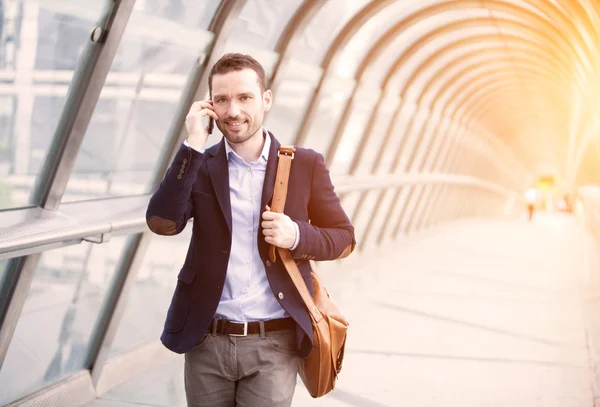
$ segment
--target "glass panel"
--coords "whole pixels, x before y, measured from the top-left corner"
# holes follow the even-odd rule
[[[63,199],[66,202],[103,197],[148,193],[150,187],[149,182],[153,175],[157,159],[160,155],[189,73],[196,62],[204,60],[206,51],[212,40],[214,34],[194,26],[205,18],[196,13],[193,22],[188,14],[198,8],[186,6],[197,2],[188,1],[182,12],[167,11],[168,7],[148,7],[149,2],[137,2],[121,42],[85,136]],[[213,15],[217,2],[211,2],[209,7],[200,7],[201,12]]]
[[[378,174],[389,172],[399,150],[403,148],[402,143],[406,141],[403,138],[410,137],[409,130],[415,127],[410,123],[414,123],[416,119],[415,115],[417,112],[417,106],[407,101],[401,108],[399,115],[394,125],[390,130],[389,139],[384,150],[376,159],[374,163],[376,167],[376,171]]]
[[[348,217],[354,225],[354,214],[358,205],[360,199],[363,193],[360,191],[355,191],[353,192],[349,192],[341,194],[340,198],[341,204]]]
[[[10,258],[5,260],[0,260],[0,310],[4,309],[6,300],[8,298],[6,290],[7,288],[7,284],[10,284],[7,271],[8,266]]]
[[[418,203],[418,207],[416,208],[415,212],[412,217],[411,222],[411,229],[417,227],[421,222],[425,213],[428,208],[430,203],[433,198],[434,185],[429,184],[424,186],[424,189],[422,197]],[[406,231],[410,233],[410,230]]]
[[[346,45],[341,53],[339,58],[334,68],[336,73],[341,76],[353,78],[366,53],[374,46],[376,41],[395,25],[408,16],[422,9],[439,2],[439,0],[411,0],[407,1],[395,2],[384,8],[372,17],[360,28]]]
[[[106,16],[108,0],[96,1],[84,10],[73,2],[55,2],[48,0],[13,0],[3,2],[0,24],[0,77],[3,86],[0,96],[0,180],[0,209],[11,208],[31,204],[30,198],[36,175],[44,161],[65,101],[65,95],[75,69],[82,69],[77,66],[79,56],[88,40],[91,30]],[[43,95],[51,95],[51,105],[40,110],[36,100]]]
[[[381,189],[368,191],[363,205],[360,210],[354,214],[355,218],[354,222],[355,230],[356,240],[367,247],[371,247],[372,243],[377,240],[380,230],[378,219],[381,221],[385,218],[389,209],[386,205],[389,205],[390,196],[393,196],[396,190],[395,188],[387,188],[384,190]],[[379,207],[375,208],[380,199],[381,201]],[[367,228],[369,229],[367,236]],[[368,243],[365,239],[369,239]]]
[[[468,47],[462,46],[459,48],[455,48],[450,52],[446,52],[432,63],[427,66],[426,70],[420,71],[418,76],[413,82],[411,87],[408,92],[411,93],[410,97],[419,97],[427,85],[431,83],[436,83],[443,84],[462,68],[473,63],[476,57],[464,58],[464,56],[470,54],[479,50],[484,51],[488,51],[490,46],[499,47],[503,45],[493,45],[488,41],[482,41],[481,43],[469,45]],[[398,78],[393,78],[388,86],[395,88],[404,88],[409,78],[406,74],[402,79]],[[431,99],[432,91],[426,101],[426,103],[434,103]],[[438,89],[430,84],[428,89],[431,91]],[[511,44],[511,49],[521,46],[516,44]],[[483,60],[482,66],[492,61],[487,60]],[[487,53],[487,58],[490,58],[489,53]],[[465,34],[465,38],[469,35]]]
[[[335,153],[331,168],[332,174],[346,174],[349,169],[367,125],[381,92],[379,88],[374,87],[370,84],[363,83],[363,85],[357,92],[354,98],[354,102],[351,108],[348,121],[347,122],[342,137]]]
[[[402,192],[400,200],[406,208],[402,207],[398,214],[394,217],[392,227],[387,231],[391,234],[392,238],[397,226],[398,228],[398,236],[400,236],[408,225],[410,221],[410,218],[414,216],[415,208],[418,197],[424,187],[423,185],[416,185],[414,186],[406,187]],[[412,195],[408,194],[412,191]],[[400,218],[400,214],[402,214],[402,218]],[[407,199],[410,195],[410,200]]]
[[[204,0],[200,1],[194,0],[137,0],[135,9],[140,12],[131,16],[129,24],[140,24],[140,19],[146,22],[141,22],[140,29],[148,30],[150,28],[160,27],[161,31],[173,29],[179,30],[180,26],[190,29],[196,29],[207,30],[216,11],[222,0]],[[163,36],[165,33],[154,33],[159,36]],[[160,25],[148,25],[151,23]]]
[[[382,144],[388,134],[388,130],[398,109],[400,101],[397,95],[390,91],[385,94],[376,117],[374,118],[375,122],[369,135],[365,135],[362,137],[368,137],[368,142],[365,146],[365,150],[357,152],[359,163],[354,173],[361,175],[367,173],[371,173],[379,157],[379,153]]]
[[[332,140],[341,115],[345,107],[353,89],[354,81],[334,77],[330,77],[323,87],[317,109],[303,145],[316,151],[321,153],[326,154]]]
[[[244,43],[249,44],[258,49],[265,49],[274,50],[281,35],[285,27],[302,1],[298,0],[275,1],[269,0],[250,0],[244,6],[236,22],[231,34],[231,38],[237,41]]]
[[[368,77],[378,80],[382,80],[391,68],[394,62],[418,41],[423,37],[434,31],[438,28],[450,24],[455,21],[459,21],[479,17],[483,19],[490,19],[487,9],[462,9],[439,13],[428,18],[419,20],[409,26],[390,42],[381,55],[371,63],[368,73]],[[412,57],[396,71],[395,76],[405,77],[410,72],[428,56],[445,45],[458,39],[479,34],[494,34],[495,26],[482,25],[476,28],[470,27],[461,30],[443,33],[431,38],[416,50],[417,57]]]
[[[175,287],[178,273],[183,264],[192,233],[192,227],[190,223],[183,232],[174,236],[153,236],[146,253],[141,266],[137,273],[136,281],[129,296],[125,310],[110,351],[111,356],[130,349],[150,340],[158,340],[162,331],[166,315]]]
[[[86,243],[45,252],[42,255],[22,310],[0,374],[2,389],[0,393],[0,406],[11,401],[56,382],[74,372],[84,369],[90,346],[96,338],[92,337],[106,297],[114,278],[124,248],[128,237],[116,237],[102,245]]]
[[[343,27],[369,0],[329,0],[320,9],[307,26],[299,39],[293,54],[295,59],[313,65],[321,65],[322,60],[331,44]]]
[[[271,131],[282,144],[293,144],[295,141],[296,134],[304,115],[321,75],[321,70],[317,68],[305,65],[292,60],[289,65],[284,77],[276,94],[271,109],[266,118],[265,123],[265,127]]]

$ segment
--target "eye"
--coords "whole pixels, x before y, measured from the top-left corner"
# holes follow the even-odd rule
[[[242,96],[240,99],[243,101],[247,101],[251,99],[251,97],[249,96]]]
[[[222,98],[215,100],[214,103],[221,104],[226,102],[226,99]]]

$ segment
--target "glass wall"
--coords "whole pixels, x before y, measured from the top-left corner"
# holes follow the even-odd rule
[[[321,75],[321,70],[317,68],[292,60],[291,60],[276,95],[274,95],[274,102],[271,109],[266,116],[265,124],[266,128],[273,132],[281,144],[294,144],[296,135],[303,118],[298,112],[305,112],[312,95]]]
[[[105,18],[109,1],[105,0],[94,1],[84,8],[74,2],[38,0],[5,0],[0,3],[2,7],[0,42],[0,76],[2,83],[0,90],[0,209],[31,205],[30,198],[35,179],[43,164],[63,109],[67,90],[71,82],[74,69],[81,69],[79,57],[89,40],[92,29]]]
[[[192,233],[192,226],[190,223],[183,232],[175,236],[153,236],[144,257],[140,268],[137,272],[135,284],[130,293],[126,308],[121,320],[111,348],[111,356],[134,348],[148,341],[156,340],[160,337],[168,308],[175,288],[178,273],[183,264]]]
[[[136,2],[130,23],[125,31],[85,136],[63,199],[64,202],[103,197],[147,193],[151,187],[149,183],[154,173],[154,167],[163,148],[187,78],[194,64],[206,58],[206,51],[212,41],[213,35],[205,30],[210,20],[197,13],[214,13],[217,2],[198,8],[198,2],[184,2],[176,11],[165,7],[153,7],[147,2]]]
[[[128,237],[115,237],[110,242],[100,245],[86,243],[44,252],[41,257],[21,313],[5,359],[0,372],[0,381],[2,385],[0,395],[0,405],[16,399],[42,387],[49,385],[76,371],[86,368],[88,353],[94,342],[92,334],[96,326],[128,240]]]

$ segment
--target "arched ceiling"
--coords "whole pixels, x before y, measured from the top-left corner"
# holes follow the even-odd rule
[[[414,1],[373,0],[365,3],[340,29],[324,54],[321,64],[323,78],[343,71],[350,72],[357,84],[366,84],[382,88],[385,94],[396,93],[405,104],[416,104],[416,109],[441,112],[498,141],[491,148],[508,150],[521,164],[520,169],[527,168],[536,173],[552,171],[567,181],[600,182],[597,166],[599,138],[600,57],[597,50],[600,45],[600,2],[588,0],[576,1],[532,0],[476,0]],[[351,47],[357,48],[359,41],[362,45],[362,57],[345,59],[340,57]],[[313,14],[323,1],[306,1],[302,6],[306,17]],[[368,22],[377,21],[375,30]],[[298,13],[294,25],[302,18]]]

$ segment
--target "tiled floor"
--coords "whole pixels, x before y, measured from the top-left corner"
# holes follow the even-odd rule
[[[327,272],[324,277],[333,295],[351,321],[345,367],[336,390],[322,399],[314,400],[298,385],[294,406],[361,407],[401,406],[414,407],[444,406],[465,407],[591,407],[593,403],[591,370],[589,365],[579,283],[583,274],[581,233],[574,218],[542,215],[533,224],[522,220],[506,221],[463,221],[411,239],[363,264],[360,270]],[[164,406],[185,406],[182,379],[182,360],[178,358],[106,393],[87,407]]]

